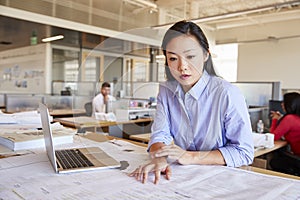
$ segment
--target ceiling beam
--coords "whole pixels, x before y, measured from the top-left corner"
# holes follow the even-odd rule
[[[30,12],[22,10],[12,8],[0,5],[0,9],[1,11],[0,15],[29,21],[43,24],[48,25],[55,26],[72,30],[84,32],[99,35],[116,38],[119,39],[127,41],[138,42],[143,42],[143,44],[146,44],[156,46],[160,46],[160,41],[148,37],[144,37],[124,32],[120,32],[98,27],[70,21],[58,18],[48,16]]]

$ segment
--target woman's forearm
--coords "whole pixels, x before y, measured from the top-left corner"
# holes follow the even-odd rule
[[[189,157],[190,163],[190,164],[194,164],[211,165],[224,165],[226,164],[224,159],[220,151],[218,150],[213,150],[211,151],[187,151],[186,156]]]

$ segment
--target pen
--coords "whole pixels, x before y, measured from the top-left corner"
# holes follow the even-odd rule
[[[109,142],[113,144],[121,147],[122,145],[117,143],[113,141],[111,141]]]
[[[18,196],[20,198],[25,200],[25,198],[23,197],[18,193],[14,190],[11,191]]]
[[[188,198],[192,198],[190,196],[183,194],[177,191],[175,191],[175,194],[177,194],[183,197]]]
[[[17,154],[19,153],[15,154],[0,154],[0,160],[2,158],[6,158],[16,156],[20,156],[25,155],[30,153]]]
[[[15,138],[9,136],[8,138],[7,136],[8,139],[15,140]]]

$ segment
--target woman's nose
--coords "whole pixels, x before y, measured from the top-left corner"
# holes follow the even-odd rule
[[[188,63],[184,58],[180,58],[180,63],[179,61],[178,69],[179,71],[183,71],[187,69],[188,65]]]

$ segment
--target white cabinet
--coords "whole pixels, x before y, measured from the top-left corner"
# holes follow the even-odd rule
[[[118,121],[125,120],[130,120],[143,118],[147,118],[154,117],[156,109],[138,108],[132,108],[130,109],[116,109],[116,117]]]

